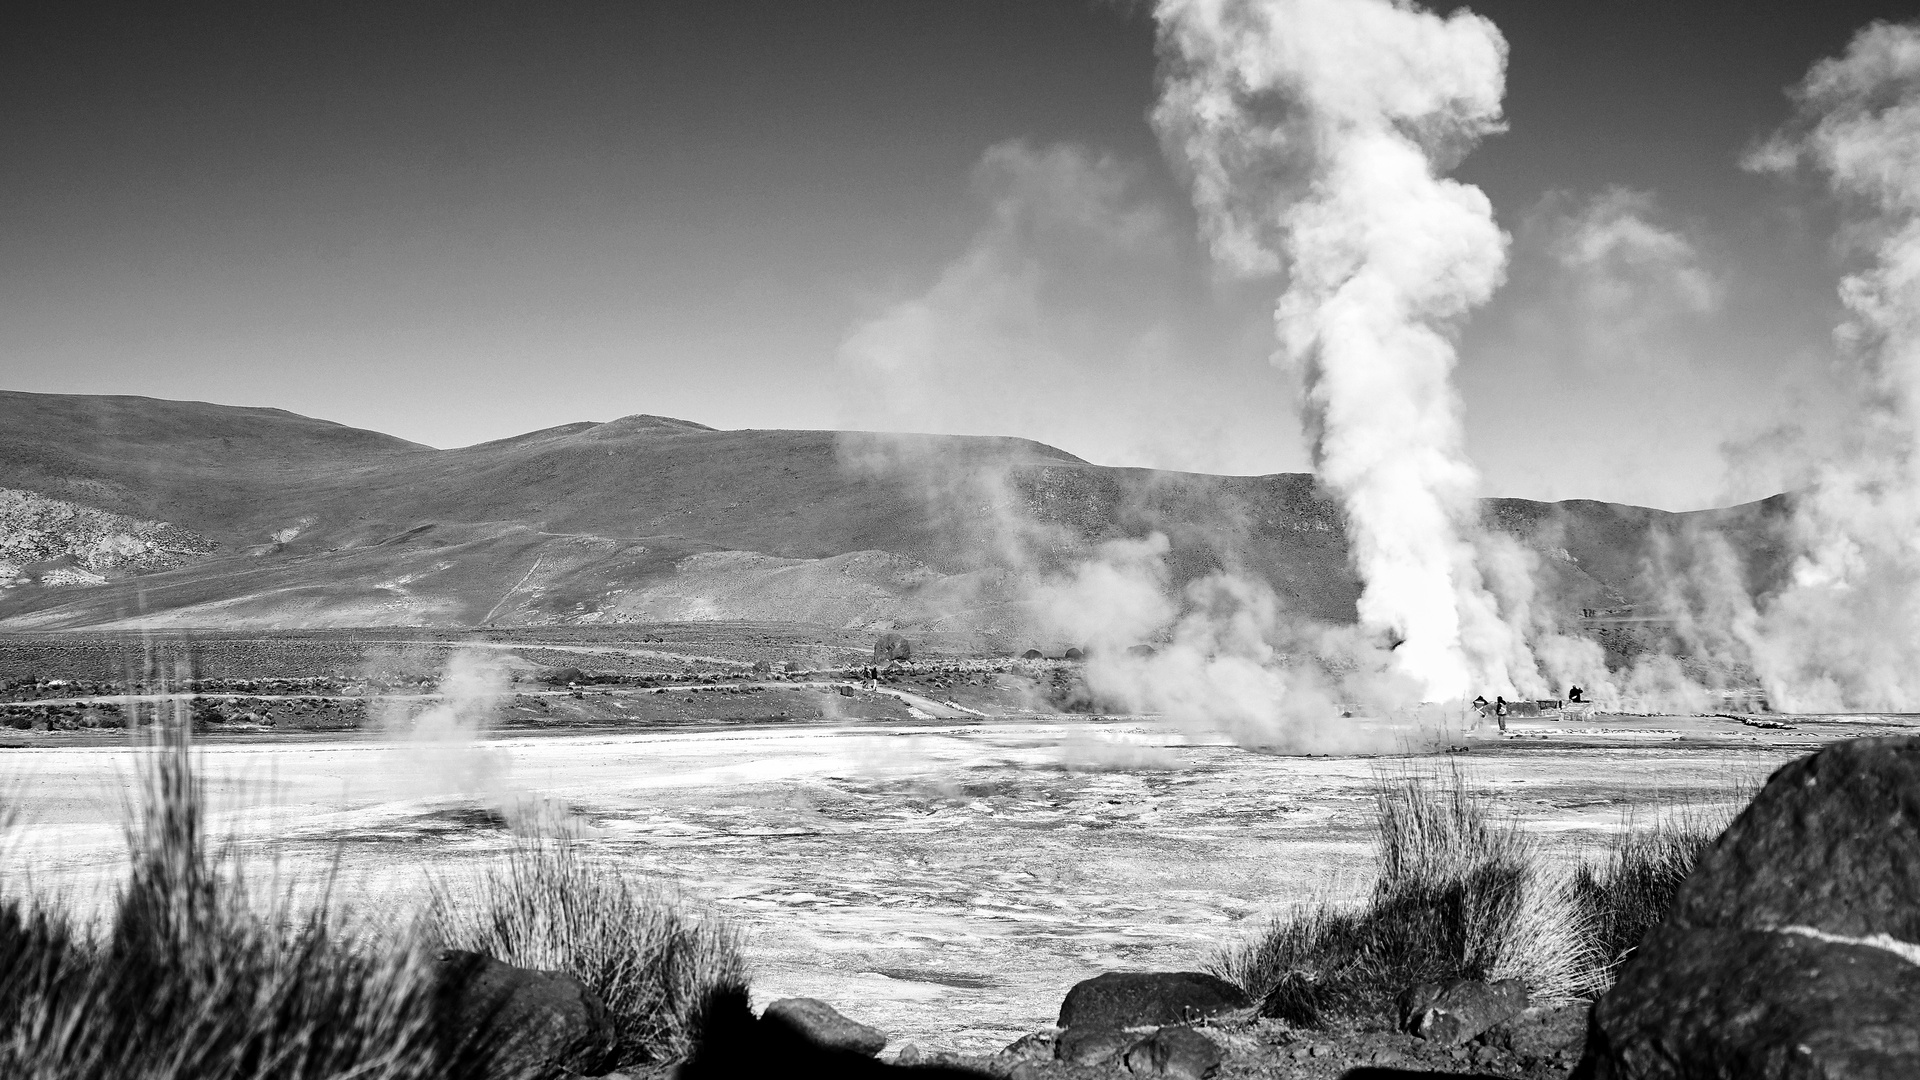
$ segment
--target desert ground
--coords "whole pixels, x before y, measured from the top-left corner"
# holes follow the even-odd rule
[[[218,834],[301,888],[330,887],[365,907],[416,904],[430,873],[458,882],[463,867],[539,831],[563,831],[734,921],[745,933],[757,997],[817,996],[918,1046],[979,1053],[1049,1023],[1070,984],[1108,969],[1193,968],[1295,903],[1367,888],[1372,789],[1380,775],[1456,769],[1568,860],[1590,856],[1611,830],[1664,813],[1724,813],[1779,764],[1835,738],[1911,729],[1906,717],[1564,715],[1441,733],[1446,753],[1331,757],[1275,754],[1164,718],[1050,710],[1049,693],[1072,667],[930,649],[876,683],[862,678],[861,635],[754,626],[661,626],[646,634],[476,635],[228,635],[189,642],[51,635],[7,642],[10,729],[0,729],[0,789],[20,812],[7,858],[77,907],[90,907],[121,866],[125,799],[137,775],[136,735],[112,725],[112,715],[176,707],[194,716]],[[514,675],[506,692],[450,710],[430,676],[459,649]],[[194,656],[197,692],[112,672],[116,656]],[[848,667],[767,671],[803,650]],[[1361,716],[1339,722],[1390,730],[1392,721]]]

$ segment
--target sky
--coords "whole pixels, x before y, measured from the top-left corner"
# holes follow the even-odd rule
[[[448,448],[576,421],[652,412],[725,428],[861,428],[1028,436],[1103,464],[1254,474],[1310,468],[1290,376],[1272,361],[1274,280],[1234,278],[1209,261],[1186,190],[1147,119],[1157,94],[1155,28],[1148,5],[1096,0],[841,0],[105,5],[80,2],[11,5],[0,35],[0,389],[141,395],[282,408]],[[1506,131],[1483,142],[1451,174],[1485,190],[1510,241],[1506,285],[1459,330],[1467,447],[1487,495],[1608,499],[1683,510],[1759,497],[1792,484],[1847,425],[1836,284],[1852,258],[1844,216],[1813,179],[1745,172],[1741,157],[1792,115],[1785,89],[1870,21],[1910,15],[1897,3],[1749,4],[1684,0],[1474,3],[1507,38]]]

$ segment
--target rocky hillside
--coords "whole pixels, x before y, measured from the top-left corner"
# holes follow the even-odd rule
[[[374,625],[514,625],[668,620],[753,619],[985,629],[1019,623],[1027,578],[1068,565],[1102,541],[1162,531],[1172,539],[1171,566],[1180,580],[1226,566],[1266,578],[1290,607],[1319,619],[1351,620],[1355,595],[1339,512],[1304,474],[1231,477],[1096,467],[1054,448],[1022,440],[798,431],[722,431],[652,415],[574,424],[466,448],[438,450],[285,412],[149,399],[0,393],[0,523],[0,626],[17,629],[120,625],[287,627]],[[1660,534],[1705,528],[1726,531],[1760,575],[1773,573],[1768,538],[1784,507],[1770,503],[1686,516],[1597,502],[1538,503],[1502,499],[1487,501],[1488,520],[1537,552],[1554,606],[1564,612],[1644,606],[1659,600],[1645,573]]]

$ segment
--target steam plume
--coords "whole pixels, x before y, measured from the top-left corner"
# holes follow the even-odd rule
[[[1493,23],[1464,10],[1444,19],[1404,0],[1162,0],[1157,6],[1164,85],[1152,118],[1170,157],[1186,170],[1203,232],[1216,259],[1237,274],[1287,274],[1275,315],[1282,359],[1298,371],[1319,476],[1344,502],[1356,569],[1364,585],[1357,609],[1362,627],[1397,644],[1395,666],[1417,681],[1425,700],[1461,699],[1473,690],[1514,692],[1516,678],[1537,683],[1524,643],[1502,617],[1475,564],[1474,471],[1464,458],[1450,328],[1503,281],[1506,240],[1482,191],[1438,175],[1484,135],[1500,130],[1506,44]]]
[[[1920,24],[1874,23],[1858,33],[1843,55],[1818,62],[1794,92],[1800,109],[1794,122],[1748,158],[1750,169],[1782,171],[1804,164],[1823,176],[1834,193],[1860,212],[1866,266],[1842,280],[1840,293],[1850,315],[1838,337],[1857,362],[1860,420],[1850,451],[1824,469],[1798,501],[1793,527],[1798,555],[1787,587],[1766,605],[1748,645],[1773,702],[1797,712],[1857,708],[1910,710],[1920,706],[1920,670],[1912,663],[1913,644],[1920,634],[1920,389]]]

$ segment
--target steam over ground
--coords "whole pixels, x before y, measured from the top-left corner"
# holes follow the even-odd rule
[[[1459,326],[1504,285],[1508,242],[1484,193],[1445,175],[1483,138],[1501,132],[1507,44],[1496,26],[1464,8],[1445,18],[1404,0],[1163,0],[1157,5],[1161,90],[1151,118],[1170,162],[1186,182],[1206,249],[1225,276],[1275,281],[1273,359],[1293,381],[1318,480],[1340,503],[1360,593],[1357,627],[1324,626],[1287,611],[1262,578],[1229,565],[1193,580],[1171,571],[1167,536],[1152,530],[1090,549],[1031,521],[991,468],[975,473],[976,490],[929,490],[929,499],[996,538],[1046,632],[1090,647],[1088,683],[1108,700],[1233,732],[1248,742],[1330,748],[1347,736],[1342,711],[1392,712],[1486,696],[1557,696],[1576,683],[1604,706],[1699,709],[1728,684],[1757,681],[1775,708],[1796,712],[1920,708],[1912,646],[1920,632],[1920,292],[1920,26],[1879,24],[1862,29],[1844,55],[1819,62],[1794,91],[1795,119],[1747,158],[1749,169],[1817,175],[1852,213],[1855,269],[1839,285],[1850,316],[1835,342],[1855,376],[1857,436],[1795,493],[1781,537],[1791,571],[1784,586],[1760,588],[1732,548],[1714,532],[1667,535],[1647,571],[1690,667],[1665,654],[1611,672],[1597,643],[1567,628],[1537,551],[1482,523],[1453,377]],[[936,292],[863,325],[848,339],[847,360],[924,401],[925,372],[949,380],[967,361],[951,330],[968,307],[951,272]],[[1616,190],[1591,204],[1555,248],[1569,261],[1653,260],[1676,285],[1676,310],[1707,310],[1719,299],[1682,235],[1646,223],[1646,194]],[[864,469],[914,471],[880,436],[848,446]],[[1158,222],[1135,213],[1107,233],[1145,241]],[[966,263],[966,298],[991,293],[981,258]],[[1110,217],[1125,201],[1109,187],[1088,213]]]

